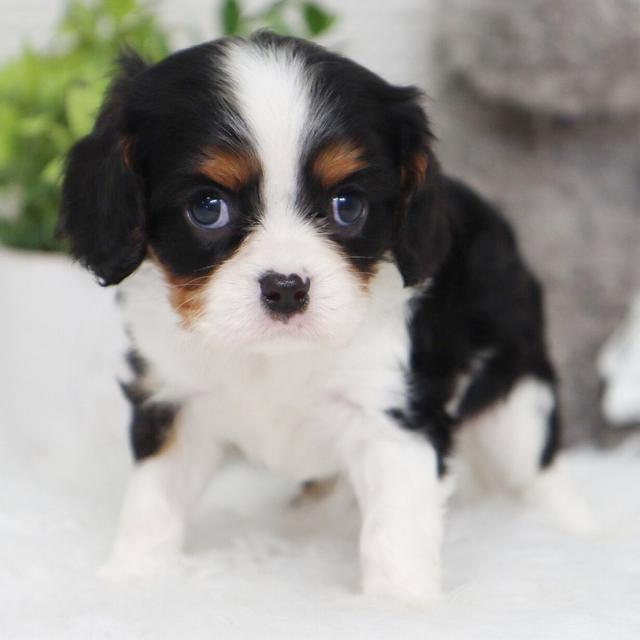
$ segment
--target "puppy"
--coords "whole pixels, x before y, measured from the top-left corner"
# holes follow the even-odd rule
[[[418,89],[391,85],[355,63],[302,40],[261,32],[248,39],[226,38],[181,51],[150,67],[133,54],[126,54],[91,133],[74,146],[68,159],[61,206],[61,228],[75,257],[105,285],[119,285],[121,305],[132,347],[128,357],[132,378],[122,386],[132,408],[130,433],[135,465],[110,564],[125,571],[153,570],[181,552],[188,516],[230,449],[301,484],[343,475],[352,485],[361,511],[360,558],[364,593],[425,605],[440,597],[444,499],[442,484],[454,439],[483,483],[524,494],[549,472],[559,445],[557,381],[545,344],[541,288],[519,255],[512,230],[495,209],[468,188],[440,171]]]

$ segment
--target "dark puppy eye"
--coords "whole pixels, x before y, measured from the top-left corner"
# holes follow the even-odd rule
[[[217,229],[226,226],[230,220],[228,203],[218,194],[214,193],[201,193],[192,198],[187,205],[186,210],[187,214],[193,223],[200,227],[207,229]]]
[[[346,227],[354,225],[366,216],[367,208],[367,204],[364,198],[356,194],[339,194],[334,196],[331,202],[332,212],[334,220],[339,226]]]

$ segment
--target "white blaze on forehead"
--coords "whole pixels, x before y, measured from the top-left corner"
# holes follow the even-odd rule
[[[249,129],[249,133],[258,153],[263,173],[263,185],[264,223],[271,225],[286,218],[290,220],[295,214],[295,201],[302,151],[313,130],[318,124],[312,104],[312,81],[300,58],[295,56],[289,47],[264,46],[248,42],[236,42],[231,44],[227,52],[227,69],[239,113]]]

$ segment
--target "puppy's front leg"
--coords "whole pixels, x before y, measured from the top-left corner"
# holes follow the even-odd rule
[[[183,547],[187,520],[212,474],[223,458],[223,450],[213,439],[206,415],[193,404],[187,404],[178,410],[162,447],[141,459],[137,460],[124,502],[110,559],[100,572],[106,576],[131,575],[151,575],[164,571],[180,554]],[[136,430],[136,414],[131,429]],[[153,404],[146,408],[152,412]]]
[[[363,591],[368,595],[396,600],[410,605],[429,606],[441,597],[441,553],[444,492],[438,479],[436,451],[424,437],[403,430],[384,415],[373,422],[369,421],[360,428],[352,430],[344,440],[347,468],[361,508],[362,522],[360,541],[360,554]]]

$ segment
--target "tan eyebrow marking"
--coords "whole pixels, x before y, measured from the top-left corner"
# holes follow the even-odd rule
[[[203,161],[198,167],[199,171],[221,186],[236,191],[258,174],[259,170],[258,162],[252,154],[233,151],[217,148],[213,148],[208,150]]]
[[[404,186],[413,189],[417,189],[425,182],[428,168],[428,158],[426,153],[415,153],[409,160],[406,166],[401,166],[401,179]]]
[[[332,143],[321,149],[312,161],[311,169],[314,174],[319,180],[323,188],[329,188],[359,170],[364,168],[368,165],[363,159],[363,149],[351,141],[341,141]]]

